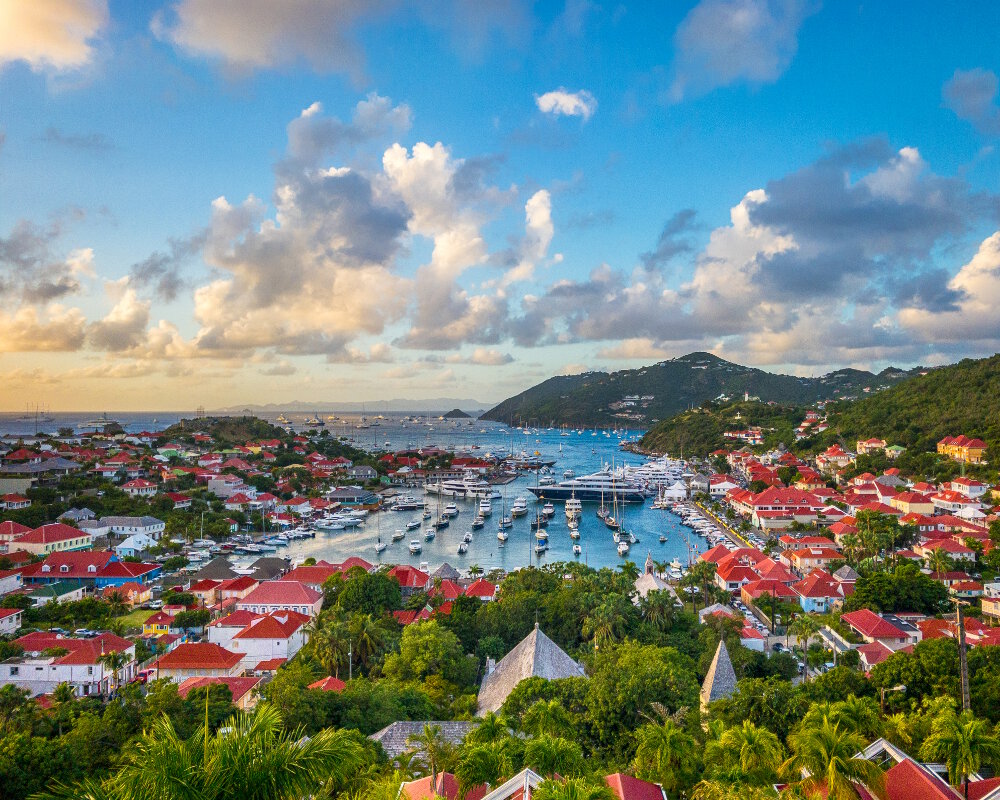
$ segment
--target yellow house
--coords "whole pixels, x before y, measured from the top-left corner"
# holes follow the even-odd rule
[[[173,621],[173,617],[161,611],[154,614],[145,621],[143,625],[143,637],[164,635],[170,633],[171,625]]]
[[[93,541],[90,534],[62,523],[47,524],[16,537],[10,544],[10,550],[22,550],[37,556],[45,556],[57,552],[86,550],[91,548]]]
[[[983,463],[987,446],[983,440],[976,438],[971,438],[963,434],[955,437],[945,436],[937,445],[937,453],[946,455],[952,459],[957,461],[976,464]]]

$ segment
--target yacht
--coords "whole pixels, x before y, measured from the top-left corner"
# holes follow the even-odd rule
[[[513,519],[508,516],[502,518],[499,522],[499,528],[504,529],[510,528],[513,524]]]
[[[563,478],[569,480],[567,479],[571,479],[576,478],[575,471],[571,469],[568,469],[563,472]]]
[[[578,529],[574,528],[570,530],[570,535],[571,539],[578,540],[580,539],[580,534]]]
[[[508,538],[508,534],[505,530],[501,528],[497,534],[497,538],[501,543],[506,542]]]
[[[511,507],[510,512],[511,517],[516,518],[526,515],[528,511],[527,503],[524,497],[517,497],[514,501]]]
[[[644,503],[646,495],[644,486],[638,482],[627,479],[619,469],[613,473],[610,466],[599,472],[562,481],[554,485],[544,486],[528,487],[528,491],[548,501],[563,501],[574,498],[582,502],[610,502],[616,499],[620,503]]]
[[[472,532],[466,532],[463,537],[463,542],[467,544],[471,544],[474,539]]]
[[[408,522],[406,526],[406,530],[412,530],[419,529],[421,525],[420,520],[413,520]]]
[[[492,513],[492,505],[489,498],[484,497],[479,501],[478,511],[479,515],[484,518],[488,518]]]
[[[387,548],[387,544],[383,542],[379,541],[378,542],[375,547],[376,553],[381,553]]]
[[[464,555],[468,550],[468,544],[463,541],[458,546],[457,551],[459,555]]]
[[[405,537],[405,531],[401,530],[396,530],[392,536],[392,541],[394,542],[403,540]]]
[[[619,556],[624,556],[628,554],[629,550],[629,545],[625,540],[618,542],[617,551]]]
[[[543,505],[542,512],[543,516],[548,517],[554,517],[555,511],[553,504],[548,502]]]
[[[547,541],[538,541],[534,547],[534,552],[538,555],[540,555],[547,551],[549,546]]]
[[[468,471],[459,479],[448,479],[426,484],[425,490],[428,494],[467,499],[498,499],[502,497],[500,491],[485,481],[479,473],[472,471]]]
[[[481,516],[477,516],[471,524],[473,530],[481,529],[485,524],[485,520]]]
[[[436,532],[432,526],[431,528],[427,528],[424,532],[424,537],[426,541],[431,541],[435,538]]]
[[[574,556],[580,556],[582,553],[582,547],[578,544],[574,544],[572,550]]]
[[[535,519],[530,521],[530,526],[532,530],[535,530],[547,527],[548,523],[548,518],[538,514]]]
[[[568,520],[575,520],[582,516],[582,504],[580,500],[574,496],[567,499],[565,503],[565,515]]]
[[[537,528],[535,536],[536,540],[541,541],[548,541],[548,535],[547,531],[543,528]]]
[[[458,516],[460,512],[456,504],[452,503],[448,503],[444,508],[442,515],[443,516],[451,518]]]
[[[411,540],[409,544],[409,551],[414,554],[420,553],[422,549],[421,541],[417,540]]]

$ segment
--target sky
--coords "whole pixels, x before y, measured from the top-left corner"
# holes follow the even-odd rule
[[[936,365],[1000,351],[1000,47],[1000,3],[702,0],[697,3],[487,0],[165,0],[0,0],[0,409],[180,409],[262,403],[463,397],[495,402],[554,375],[638,367],[700,350],[766,369],[813,376],[840,367]]]

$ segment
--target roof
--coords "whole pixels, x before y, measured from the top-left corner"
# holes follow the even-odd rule
[[[532,632],[510,651],[483,680],[478,699],[479,714],[499,710],[506,698],[522,680],[532,677],[541,677],[548,680],[585,676],[583,668],[541,631],[536,623]]]
[[[897,763],[886,772],[886,791],[888,800],[953,800],[962,796],[952,790],[948,784],[929,769],[907,758]],[[974,784],[970,783],[970,799],[973,797],[971,788]]]
[[[465,591],[465,596],[484,598],[492,598],[496,595],[497,589],[496,585],[483,579],[479,579],[468,587]]]
[[[426,573],[409,565],[396,565],[388,571],[388,575],[396,580],[404,588],[422,588],[426,586],[430,578]]]
[[[906,636],[905,632],[894,625],[868,609],[859,609],[859,610],[843,614],[841,619],[864,635],[874,638],[897,638]]]
[[[233,702],[237,702],[249,692],[259,685],[263,678],[257,677],[192,677],[183,681],[178,688],[179,695],[184,699],[193,689],[216,684],[226,685],[230,690]]]
[[[312,605],[323,597],[322,593],[295,581],[274,580],[262,582],[239,602],[243,605]]]
[[[55,658],[53,664],[80,665],[97,664],[102,654],[110,652],[123,652],[133,647],[133,643],[128,640],[111,633],[103,633],[96,637],[88,639],[79,639],[46,632],[35,632],[18,638],[15,643],[23,647],[26,652],[39,652],[56,647],[68,650],[67,654]]]
[[[457,800],[462,797],[461,788],[458,780],[452,773],[441,772],[436,775],[436,784],[432,784],[432,777],[430,776],[403,783],[400,788],[400,800],[433,800],[440,797],[446,800]],[[487,785],[483,784],[468,789],[462,800],[481,800],[488,790]]]
[[[329,676],[308,685],[308,689],[316,689],[326,691],[339,692],[346,686],[345,682],[334,676]]]
[[[158,669],[229,669],[237,665],[241,660],[241,654],[231,652],[216,644],[204,642],[195,643],[189,642],[180,644],[176,648],[157,659],[152,666]]]
[[[234,639],[287,639],[304,625],[310,619],[306,615],[291,611],[275,612],[252,623],[234,636]]]
[[[15,544],[22,544],[26,543],[41,544],[60,542],[87,536],[83,531],[62,523],[49,523],[41,526],[18,537]]]
[[[237,577],[237,573],[232,568],[228,560],[222,556],[218,556],[207,563],[192,576],[192,579],[197,580],[208,578],[215,579],[224,579]]]
[[[443,739],[452,744],[459,744],[477,723],[473,721],[465,720],[461,721],[396,721],[368,737],[374,741],[380,743],[388,758],[393,759],[405,752],[413,749],[408,742],[409,738],[423,733],[425,725],[431,725],[439,728]]]
[[[703,683],[701,691],[701,701],[704,706],[718,699],[731,697],[736,690],[737,678],[727,649],[723,640],[720,640],[719,644]]]
[[[621,773],[613,773],[606,776],[604,780],[619,800],[665,800],[666,796],[660,785],[643,780]]]

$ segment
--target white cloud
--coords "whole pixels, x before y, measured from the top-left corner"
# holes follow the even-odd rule
[[[87,65],[94,53],[94,42],[108,22],[108,9],[106,0],[0,0],[0,66],[8,62],[25,61],[34,71],[75,69]]]
[[[960,118],[969,122],[981,133],[987,136],[1000,136],[1000,105],[998,105],[998,90],[1000,90],[1000,79],[994,71],[977,68],[968,71],[956,70],[952,78],[943,85],[942,93],[945,105]]]
[[[688,97],[704,94],[716,88],[742,82],[757,84],[774,82],[786,71],[796,53],[798,32],[803,21],[818,9],[818,4],[807,0],[702,0],[686,15],[674,35],[675,54],[670,99],[676,102]]]
[[[535,96],[536,105],[542,112],[556,115],[577,116],[586,121],[597,111],[597,100],[591,93],[585,90],[571,92],[563,87]]]
[[[86,334],[86,318],[79,309],[54,304],[41,314],[34,306],[25,306],[10,312],[0,310],[0,352],[70,352],[79,350],[83,345]]]

